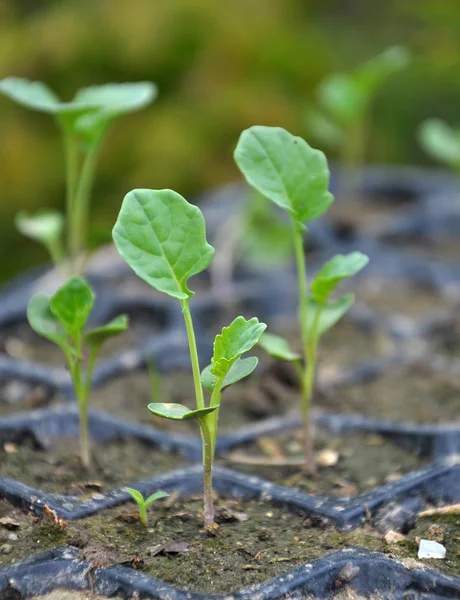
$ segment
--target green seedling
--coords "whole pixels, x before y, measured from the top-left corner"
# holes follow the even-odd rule
[[[453,128],[447,123],[439,119],[428,119],[421,123],[418,130],[418,138],[421,145],[428,155],[460,174],[460,128]]]
[[[299,355],[291,351],[286,340],[277,336],[263,334],[260,345],[270,354],[280,359],[292,361],[299,372],[302,389],[301,408],[303,423],[306,468],[313,469],[314,465],[310,427],[310,408],[315,378],[317,349],[320,338],[350,309],[354,301],[353,293],[334,299],[330,297],[341,280],[348,278],[360,271],[368,263],[368,257],[358,252],[337,256],[324,265],[313,279],[308,290],[303,236],[307,229],[305,224],[321,216],[333,202],[333,196],[328,192],[329,172],[326,157],[321,151],[311,148],[306,141],[280,128],[255,126],[242,133],[235,151],[235,160],[248,183],[267,198],[287,212],[291,223],[291,234],[296,258],[299,290],[299,324],[301,333],[303,368]]]
[[[62,262],[64,258],[63,239],[64,220],[61,214],[55,211],[43,211],[31,216],[23,212],[18,213],[15,218],[15,223],[17,228],[23,235],[43,244],[47,249],[55,266],[59,266]]]
[[[152,102],[157,95],[156,86],[149,82],[108,84],[80,89],[71,102],[62,102],[51,89],[43,83],[15,77],[9,77],[0,81],[0,93],[27,108],[53,116],[59,127],[63,138],[66,167],[66,199],[67,251],[72,273],[81,272],[82,258],[87,247],[88,223],[91,191],[94,183],[96,167],[102,143],[112,122],[122,115],[139,110]],[[49,245],[45,244],[50,251]]]
[[[266,326],[255,318],[247,320],[240,315],[215,338],[213,356],[210,365],[201,373],[192,318],[189,302],[194,293],[188,287],[189,278],[205,270],[212,261],[214,250],[206,241],[204,218],[199,208],[190,204],[179,194],[170,190],[137,189],[128,193],[124,199],[113,233],[114,242],[120,254],[138,276],[154,288],[179,300],[184,319],[189,345],[196,402],[196,408],[192,409],[180,404],[156,402],[147,406],[154,415],[177,421],[196,420],[200,428],[203,447],[204,487],[204,520],[206,527],[214,524],[214,512],[212,492],[212,469],[217,435],[218,415],[223,389],[247,376],[258,366],[256,357],[242,358],[243,354],[256,345]],[[209,402],[205,402],[204,388],[210,392]]]
[[[150,505],[157,500],[162,499],[169,496],[169,494],[165,492],[161,491],[156,492],[149,496],[148,498],[144,499],[143,495],[137,490],[133,488],[127,487],[125,488],[130,494],[137,504],[139,508],[139,519],[144,527],[148,526],[147,514],[147,510]]]
[[[354,173],[362,167],[365,156],[366,131],[370,108],[377,91],[387,80],[391,75],[403,69],[409,64],[410,56],[407,50],[400,46],[393,46],[369,61],[347,73],[335,73],[324,79],[317,89],[317,108],[310,107],[307,111],[307,127],[310,133],[327,146],[338,151],[341,156],[341,162],[345,172]]]
[[[27,317],[31,326],[37,333],[58,345],[65,355],[79,409],[80,431],[80,446],[81,460],[84,467],[88,469],[90,462],[87,419],[87,408],[94,366],[103,344],[108,339],[125,331],[128,325],[128,318],[124,315],[120,315],[107,324],[93,329],[85,333],[84,328],[93,306],[95,297],[92,290],[83,278],[75,276],[69,279],[52,297],[42,293],[33,297],[28,304]],[[86,371],[83,369],[86,362]]]

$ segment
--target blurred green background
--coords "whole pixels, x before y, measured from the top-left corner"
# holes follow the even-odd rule
[[[367,157],[369,162],[429,164],[416,142],[415,128],[426,117],[439,116],[453,123],[460,122],[460,2],[453,0],[231,0],[0,0],[0,78],[13,75],[44,81],[64,99],[71,99],[78,87],[109,82],[152,80],[159,86],[159,98],[151,107],[116,122],[104,147],[93,198],[92,245],[107,241],[124,194],[133,187],[172,188],[189,198],[205,190],[239,177],[231,156],[240,131],[253,124],[280,125],[309,139],[305,124],[305,106],[314,99],[314,89],[326,74],[355,66],[393,44],[405,44],[413,54],[411,66],[391,79],[374,102]],[[34,210],[40,207],[64,206],[64,173],[61,140],[54,122],[46,115],[30,112],[0,97],[0,223],[1,281],[47,258],[44,249],[19,235],[13,225],[13,215],[20,209]]]

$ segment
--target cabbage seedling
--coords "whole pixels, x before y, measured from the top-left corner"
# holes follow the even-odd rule
[[[69,369],[75,395],[79,409],[80,435],[80,448],[81,460],[84,467],[89,468],[90,458],[88,439],[87,408],[93,371],[96,360],[103,344],[108,338],[118,335],[126,330],[128,325],[128,318],[124,315],[120,315],[107,324],[93,329],[84,334],[85,325],[93,306],[95,297],[92,290],[83,278],[75,276],[69,279],[52,297],[42,293],[35,296],[30,300],[27,310],[27,317],[31,326],[37,333],[58,345],[64,353]],[[87,353],[87,360],[85,360],[85,349]],[[84,371],[84,362],[86,362],[86,371]]]
[[[418,138],[421,145],[430,156],[441,163],[444,164],[458,173],[460,173],[460,129],[451,127],[449,124],[439,119],[428,119],[421,123],[418,129]]]
[[[46,247],[55,266],[59,266],[62,262],[64,258],[63,239],[64,220],[61,214],[56,211],[42,211],[33,216],[28,215],[24,212],[16,213],[15,222],[17,228],[23,235],[41,243]]]
[[[305,448],[305,465],[310,470],[314,465],[309,415],[315,377],[317,349],[320,338],[330,328],[351,308],[354,300],[353,293],[331,301],[331,295],[341,280],[348,278],[360,271],[368,263],[368,257],[359,252],[353,252],[347,255],[338,255],[327,263],[313,279],[308,290],[303,242],[303,234],[307,229],[305,224],[321,216],[333,202],[333,196],[328,192],[329,172],[326,157],[321,151],[313,149],[302,138],[294,136],[282,128],[255,126],[241,133],[235,152],[235,161],[250,185],[289,214],[291,223],[291,232],[297,264],[299,292],[299,321],[302,343],[303,370],[299,362],[300,357],[289,349],[287,342],[278,336],[262,336],[261,341],[263,348],[275,357],[294,362],[301,376],[302,396],[301,403]]]
[[[80,89],[71,102],[62,102],[53,91],[43,83],[15,77],[8,77],[0,82],[0,93],[21,105],[36,111],[49,114],[54,117],[60,129],[63,138],[66,167],[66,209],[68,252],[72,273],[78,273],[81,267],[79,258],[86,251],[90,197],[101,145],[111,123],[120,116],[139,110],[152,102],[157,95],[156,86],[150,82],[108,84]],[[46,244],[48,251],[52,249]]]
[[[378,90],[390,76],[406,67],[410,60],[408,50],[401,46],[393,46],[362,65],[347,73],[335,73],[325,78],[318,88],[317,97],[319,108],[310,108],[307,112],[307,126],[312,135],[328,146],[339,150],[345,170],[352,172],[361,167],[364,161],[365,141],[367,121],[371,104]]]
[[[189,203],[179,194],[171,190],[136,189],[126,194],[113,233],[113,239],[120,254],[138,276],[154,288],[179,300],[187,333],[195,391],[196,409],[191,409],[181,404],[169,403],[149,403],[148,408],[155,415],[173,420],[183,421],[192,419],[197,420],[200,428],[203,448],[204,496],[204,520],[206,527],[214,524],[214,513],[212,493],[212,470],[217,434],[218,414],[223,389],[249,375],[257,366],[257,357],[240,358],[256,344],[267,326],[254,318],[247,320],[240,315],[215,338],[213,356],[210,365],[201,373],[189,300],[195,293],[188,288],[188,279],[206,269],[214,257],[214,248],[206,242],[204,218],[199,208]],[[209,403],[205,402],[203,386],[211,393]]]
[[[157,500],[170,496],[167,492],[160,491],[156,492],[149,496],[148,498],[144,499],[143,495],[137,490],[133,488],[127,487],[126,489],[130,494],[137,504],[139,508],[139,519],[143,526],[147,527],[148,523],[147,516],[147,510],[150,505]]]

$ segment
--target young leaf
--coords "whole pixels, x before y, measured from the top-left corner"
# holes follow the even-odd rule
[[[425,150],[431,157],[456,169],[460,169],[460,130],[452,128],[445,122],[439,119],[428,119],[421,123],[418,132],[419,141]]]
[[[118,115],[139,110],[151,103],[157,96],[157,86],[151,82],[136,82],[134,83],[111,83],[98,86],[92,86],[81,89],[75,94],[74,103],[97,106],[112,118]]]
[[[187,282],[190,277],[204,270],[210,264],[215,250],[206,242],[204,218],[199,208],[190,204],[179,194],[171,190],[159,190],[137,189],[130,192],[125,196],[117,221],[113,230],[113,238],[119,253],[140,278],[156,289],[179,299],[187,299],[194,294],[187,288]]]
[[[192,410],[185,406],[180,404],[170,403],[148,403],[148,409],[154,414],[158,416],[172,420],[180,420],[199,419],[216,410],[218,406],[209,407],[200,409]]]
[[[61,213],[54,211],[44,211],[32,216],[23,211],[16,214],[15,219],[15,224],[18,230],[25,236],[45,244],[53,243],[61,238],[64,226],[64,219]]]
[[[326,78],[321,84],[318,89],[318,98],[320,103],[328,113],[332,115],[337,121],[343,125],[349,125],[360,120],[368,102],[368,95],[362,85],[351,75],[344,73],[334,73]],[[343,143],[347,143],[345,139]]]
[[[287,340],[280,336],[265,332],[259,340],[259,344],[265,352],[271,356],[278,359],[288,361],[294,361],[300,359],[301,355],[292,351]]]
[[[94,295],[91,289],[83,278],[79,277],[71,277],[54,295],[50,301],[50,307],[51,311],[60,322],[69,335],[74,336],[82,331],[94,303]]]
[[[128,315],[119,315],[107,324],[99,327],[97,327],[86,333],[84,339],[89,348],[94,350],[100,347],[108,338],[116,336],[127,330],[129,322]]]
[[[325,302],[333,291],[341,281],[354,275],[364,268],[369,263],[369,258],[360,252],[356,251],[346,255],[338,255],[326,263],[320,271],[315,276],[311,284],[311,293],[312,297],[316,302],[321,303]]]
[[[8,97],[12,100],[28,108],[42,112],[52,113],[56,113],[62,104],[54,92],[43,83],[31,81],[27,79],[15,77],[9,77],[0,81],[0,93]]]
[[[260,323],[256,317],[253,318],[248,321],[243,317],[239,316],[227,327],[222,328],[222,333],[217,335],[214,342],[214,349],[213,356],[211,360],[212,368],[212,374],[221,377],[228,374],[231,367],[238,358],[244,353],[250,350],[258,341],[263,332],[266,328],[266,324]]]
[[[144,498],[142,494],[137,490],[133,488],[128,487],[124,488],[130,493],[133,498],[139,505],[143,505],[144,503]]]
[[[257,357],[250,357],[246,358],[240,358],[235,361],[224,379],[221,389],[223,389],[237,382],[250,375],[255,369],[257,367],[258,361]],[[203,385],[208,391],[212,393],[218,378],[211,372],[212,365],[208,365],[201,373],[201,381]]]
[[[326,158],[321,151],[313,149],[302,138],[294,136],[282,128],[274,127],[254,126],[242,132],[234,153],[235,161],[249,184],[276,204],[288,211],[299,224],[313,220],[325,212],[333,201],[333,196],[328,192],[329,172]]]
[[[32,329],[42,336],[62,347],[67,345],[67,335],[63,327],[52,313],[50,307],[50,297],[45,294],[38,294],[29,301],[27,309],[27,318]]]
[[[337,300],[324,303],[318,303],[311,298],[308,303],[307,322],[308,334],[312,334],[315,321],[320,310],[318,321],[316,324],[316,337],[318,339],[339,321],[350,309],[354,302],[354,294],[346,294]]]
[[[165,492],[161,491],[159,491],[150,495],[145,501],[145,506],[146,508],[152,504],[155,501],[169,496],[169,494]]]

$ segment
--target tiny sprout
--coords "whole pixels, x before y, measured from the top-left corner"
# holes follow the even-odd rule
[[[418,130],[418,138],[421,145],[430,156],[439,162],[444,164],[458,173],[460,173],[460,128],[453,128],[447,123],[439,119],[428,119],[421,123]]]
[[[139,508],[139,519],[143,526],[147,527],[148,523],[147,516],[147,510],[150,505],[157,500],[162,499],[169,496],[167,492],[159,491],[154,493],[145,499],[141,493],[137,490],[133,488],[127,487],[125,488],[130,494],[137,504]]]
[[[155,288],[179,300],[187,332],[196,399],[196,409],[191,409],[183,405],[162,402],[150,403],[147,408],[154,414],[167,419],[184,421],[193,419],[197,421],[201,432],[203,450],[204,490],[204,520],[206,527],[214,524],[214,512],[212,488],[212,471],[217,435],[218,416],[223,389],[247,376],[257,367],[257,357],[242,358],[243,354],[255,346],[267,325],[254,318],[247,320],[240,315],[215,338],[213,356],[210,364],[201,373],[189,300],[195,293],[188,288],[188,279],[206,269],[212,261],[215,249],[206,242],[204,218],[199,208],[189,203],[179,194],[171,190],[159,190],[137,189],[128,193],[124,199],[113,233],[114,242],[120,254],[138,276]],[[210,400],[206,405],[203,388],[210,392]]]
[[[93,306],[95,297],[92,290],[83,278],[75,276],[69,279],[52,297],[42,293],[35,296],[30,300],[27,310],[27,316],[30,326],[40,335],[55,343],[62,349],[68,365],[75,394],[79,409],[80,431],[80,446],[81,460],[84,467],[89,468],[90,458],[88,441],[87,408],[91,386],[92,375],[96,360],[104,343],[108,339],[125,331],[128,326],[128,318],[124,315],[120,315],[107,324],[93,329],[88,332],[84,333],[86,323]],[[86,372],[82,369],[86,358],[83,350],[87,350]]]
[[[67,251],[71,266],[72,273],[78,273],[81,269],[81,256],[86,251],[91,191],[94,183],[96,167],[102,143],[111,123],[120,116],[142,109],[153,101],[157,94],[156,86],[150,82],[107,84],[80,89],[71,102],[62,102],[52,90],[42,82],[34,82],[24,78],[8,77],[0,81],[0,93],[26,108],[51,115],[55,120],[61,131],[63,141],[66,166],[66,197]]]
[[[235,161],[249,184],[259,192],[287,212],[291,221],[291,233],[297,264],[299,292],[299,322],[302,345],[302,357],[291,350],[287,341],[281,337],[265,333],[258,342],[266,352],[279,359],[293,362],[300,377],[302,393],[301,406],[304,436],[305,465],[310,470],[314,468],[312,441],[310,429],[310,408],[313,392],[316,369],[317,349],[320,338],[350,309],[354,301],[354,294],[347,294],[335,300],[330,299],[339,282],[359,272],[368,263],[368,257],[358,251],[345,255],[339,255],[326,263],[313,279],[308,290],[303,239],[303,234],[307,229],[305,224],[321,216],[333,202],[333,196],[328,192],[329,172],[326,158],[323,153],[310,147],[304,139],[292,135],[284,129],[274,127],[254,126],[242,133],[235,151]]]
[[[61,213],[54,211],[43,211],[31,216],[24,212],[20,212],[16,214],[15,221],[16,226],[19,232],[28,237],[43,244],[49,253],[52,260],[55,266],[59,266],[64,259],[63,242],[64,219]]]

